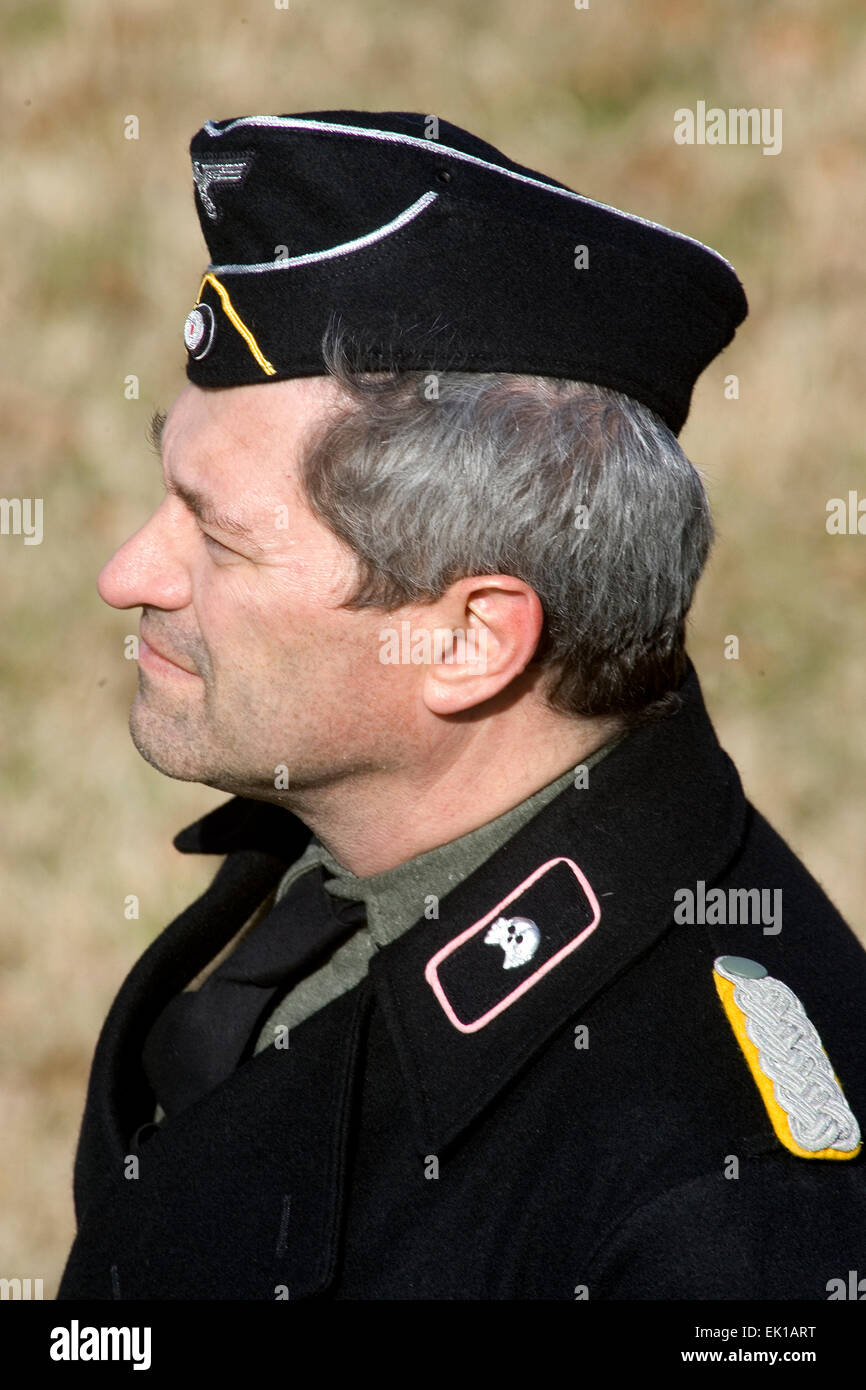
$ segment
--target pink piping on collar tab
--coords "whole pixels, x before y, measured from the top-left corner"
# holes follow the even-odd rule
[[[481,1029],[529,990],[545,975],[582,944],[596,928],[600,920],[601,910],[595,894],[584,874],[574,861],[566,857],[557,857],[546,862],[534,871],[491,910],[435,953],[425,968],[425,976],[446,1015],[455,1028],[464,1033],[473,1033]],[[562,862],[570,868],[584,892],[593,914],[592,920],[578,935],[559,950],[494,1006],[473,1022],[465,1023],[459,1019],[446,995],[438,976],[439,965],[465,942],[482,930],[510,904],[546,873]]]

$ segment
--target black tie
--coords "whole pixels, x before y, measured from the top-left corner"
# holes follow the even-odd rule
[[[143,1050],[144,1067],[152,1088],[168,1118],[186,1107],[224,1080],[252,1053],[260,1027],[277,998],[303,970],[334,949],[340,938],[348,937],[366,917],[364,902],[336,902],[325,888],[323,870],[319,865],[305,872],[238,947],[195,991],[185,991],[170,1002],[152,1027]]]

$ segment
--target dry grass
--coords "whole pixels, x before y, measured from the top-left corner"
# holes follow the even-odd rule
[[[208,880],[212,866],[176,856],[168,841],[176,828],[222,798],[204,789],[166,782],[138,760],[125,730],[135,671],[122,657],[122,638],[138,621],[102,607],[93,587],[99,565],[158,499],[158,480],[143,438],[151,408],[169,404],[183,383],[180,332],[205,260],[192,202],[186,142],[205,119],[261,111],[352,108],[425,110],[467,126],[520,160],[607,201],[677,227],[720,249],[737,265],[753,307],[737,342],[701,382],[683,442],[710,481],[721,536],[694,613],[692,648],[718,728],[753,798],[796,849],[859,931],[866,934],[862,845],[866,811],[863,633],[866,537],[828,537],[824,525],[826,499],[866,485],[861,408],[866,18],[857,0],[808,3],[676,0],[575,10],[568,0],[449,0],[405,6],[394,0],[292,0],[286,12],[270,3],[8,0],[0,22],[4,55],[1,237],[7,249],[2,346],[9,389],[0,410],[5,449],[1,495],[45,498],[45,542],[36,548],[2,537],[5,796],[3,935],[0,1275],[41,1277],[53,1293],[72,1234],[71,1163],[92,1045],[115,990],[144,945]],[[676,147],[672,112],[696,103],[784,108],[784,152],[774,159],[753,148]],[[740,662],[722,660],[725,634],[741,636]],[[126,921],[122,906],[127,893],[140,895],[141,920]],[[142,382],[139,401],[124,400],[124,377],[135,372]],[[726,372],[740,376],[740,401],[723,399]],[[141,139],[123,140],[125,115],[139,115]]]

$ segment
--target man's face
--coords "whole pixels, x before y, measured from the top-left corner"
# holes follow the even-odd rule
[[[398,752],[402,733],[411,734],[416,715],[407,693],[412,668],[381,664],[379,630],[389,620],[377,610],[346,611],[337,606],[352,590],[356,571],[353,556],[311,512],[297,483],[298,450],[309,429],[318,425],[337,398],[337,387],[326,377],[217,390],[186,386],[172,407],[163,430],[163,469],[167,494],[148,522],[118,550],[99,575],[99,595],[115,608],[142,607],[139,684],[129,720],[133,741],[144,758],[167,775],[243,794],[280,799],[281,767],[288,769],[289,788],[318,787],[344,776],[385,769]]]

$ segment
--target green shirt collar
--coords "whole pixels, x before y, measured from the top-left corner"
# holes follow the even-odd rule
[[[553,799],[574,783],[576,768],[572,765],[554,780],[508,811],[466,834],[380,873],[364,877],[356,876],[340,864],[315,837],[280,885],[280,897],[300,874],[318,862],[325,869],[325,886],[334,897],[367,903],[367,929],[379,948],[394,940],[423,916],[438,917],[438,901],[475,870]],[[619,733],[578,765],[588,770],[601,760],[626,734]]]

